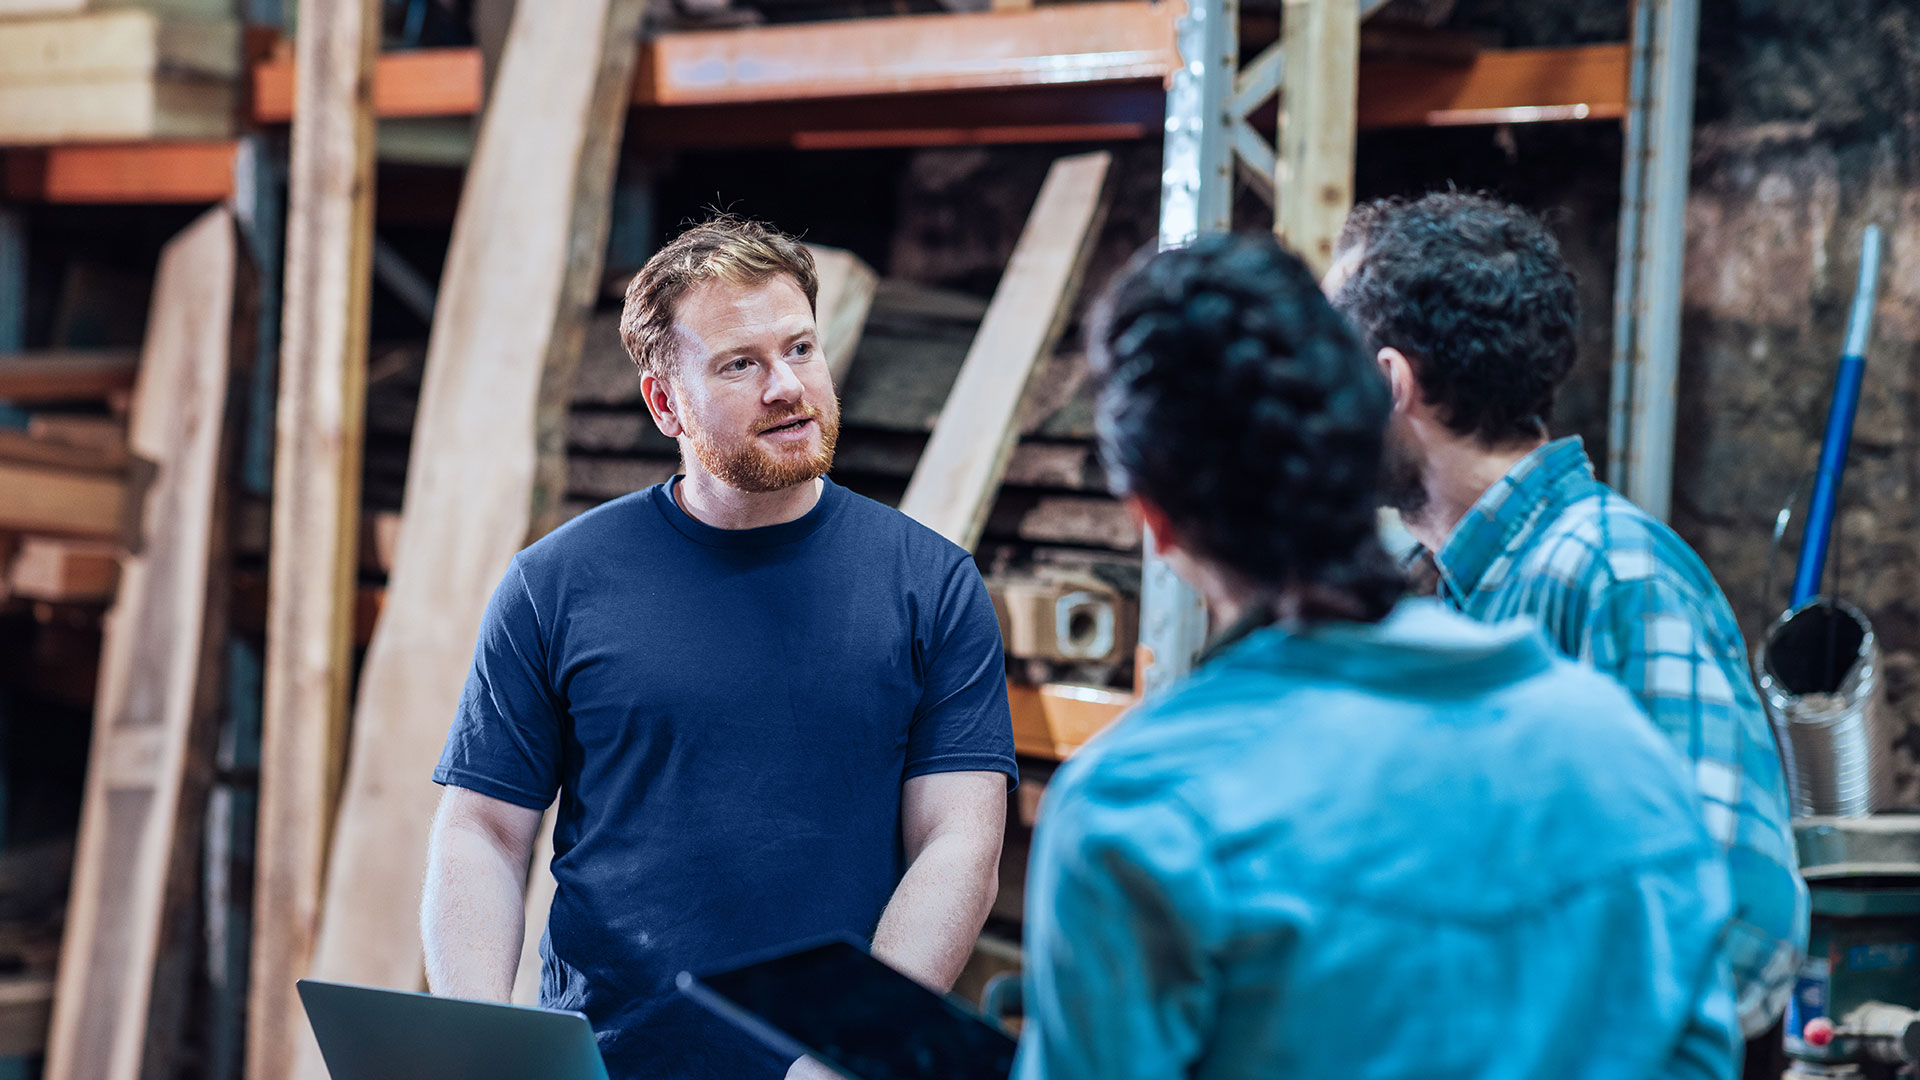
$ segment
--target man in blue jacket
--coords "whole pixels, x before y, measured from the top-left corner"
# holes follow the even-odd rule
[[[1700,820],[1683,763],[1615,682],[1557,657],[1529,622],[1484,626],[1428,600],[1396,604],[1401,583],[1375,537],[1375,498],[1390,391],[1300,260],[1265,236],[1209,238],[1130,267],[1099,308],[1093,338],[1102,455],[1116,486],[1149,526],[1169,564],[1204,595],[1222,631],[1192,678],[1128,715],[1063,768],[1047,794],[1027,884],[1027,1024],[1017,1069],[1022,1080],[1118,1080],[1177,1077],[1560,1078],[1732,1077],[1741,1050],[1727,963],[1716,946],[1730,914],[1725,861]]]

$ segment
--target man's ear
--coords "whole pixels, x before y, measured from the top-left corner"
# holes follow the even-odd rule
[[[677,396],[669,381],[651,372],[644,372],[640,378],[643,398],[657,427],[667,437],[677,439],[685,432]]]
[[[1391,389],[1394,411],[1405,413],[1419,402],[1419,389],[1412,362],[1403,352],[1391,347],[1383,347],[1377,353],[1376,360]]]
[[[1153,535],[1156,552],[1164,558],[1167,554],[1184,550],[1183,540],[1163,510],[1151,501],[1137,494],[1130,493],[1125,496],[1124,503],[1137,523]]]

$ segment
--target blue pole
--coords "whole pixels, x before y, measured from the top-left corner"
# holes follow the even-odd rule
[[[1877,225],[1869,225],[1863,235],[1858,283],[1850,316],[1846,343],[1838,370],[1816,478],[1810,502],[1790,605],[1797,608],[1820,593],[1825,561],[1865,370],[1865,353],[1870,339],[1881,252],[1881,234]]]

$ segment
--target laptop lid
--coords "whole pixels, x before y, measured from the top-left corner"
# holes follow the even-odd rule
[[[699,977],[685,971],[677,977],[680,991],[778,1052],[794,1057],[809,1053],[856,1080],[1005,1080],[1010,1074],[1017,1042],[1012,1037],[945,995],[935,993],[876,959],[849,937],[804,944]]]
[[[593,1032],[585,1016],[580,1013],[457,999],[304,979],[296,985],[332,1080],[608,1080]]]

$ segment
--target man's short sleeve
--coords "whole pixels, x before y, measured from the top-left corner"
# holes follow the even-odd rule
[[[437,784],[460,787],[531,809],[546,809],[558,791],[560,756],[560,711],[551,688],[546,661],[546,636],[533,598],[517,558],[495,591],[483,619],[472,666],[449,736],[433,778]]]
[[[1005,671],[1005,656],[997,619],[988,592],[970,558],[957,563],[944,586],[926,656],[922,696],[910,731],[904,778],[941,772],[998,771],[1017,779]]]

